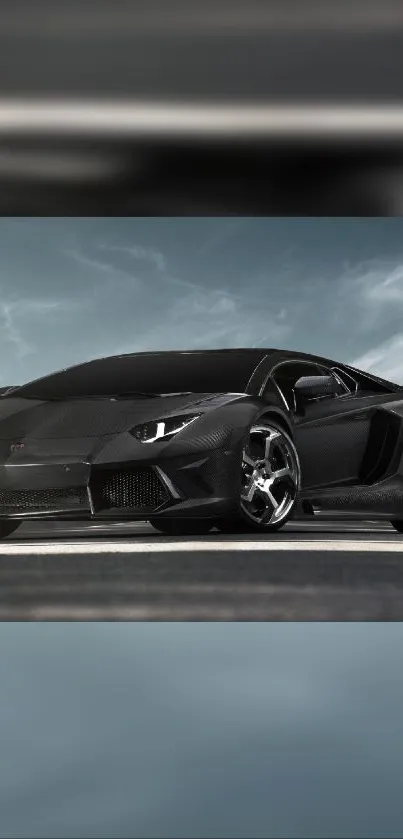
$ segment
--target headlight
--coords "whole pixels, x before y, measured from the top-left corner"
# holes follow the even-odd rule
[[[201,414],[184,415],[166,419],[148,422],[137,426],[132,429],[130,433],[138,440],[143,443],[151,443],[157,440],[162,440],[170,438],[185,428],[201,416]]]

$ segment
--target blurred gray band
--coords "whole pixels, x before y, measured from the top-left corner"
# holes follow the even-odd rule
[[[109,35],[119,33],[163,35],[175,34],[187,36],[195,32],[205,34],[221,32],[228,34],[279,30],[290,32],[301,30],[351,31],[386,30],[403,26],[403,3],[398,0],[202,0],[122,0],[72,0],[67,4],[61,0],[35,0],[35,15],[32,15],[32,0],[3,0],[2,25],[3,33],[12,36],[34,37],[80,34],[96,38],[104,34]]]

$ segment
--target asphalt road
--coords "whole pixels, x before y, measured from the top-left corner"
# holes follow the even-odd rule
[[[146,524],[104,526],[100,525],[26,524],[0,545],[0,620],[206,620],[210,621],[233,620],[255,621],[268,620],[403,620],[403,538],[387,524],[295,522],[269,538],[258,535],[236,537],[214,533],[204,537],[176,539],[160,535]]]

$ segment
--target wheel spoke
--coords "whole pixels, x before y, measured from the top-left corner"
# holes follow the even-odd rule
[[[276,510],[280,505],[275,498],[271,490],[269,488],[265,490],[266,494],[274,508],[274,512]]]
[[[256,461],[248,454],[244,451],[243,456],[243,462],[250,466],[255,467]]]
[[[260,519],[260,523],[265,525],[269,524],[274,515],[274,511],[267,507]]]
[[[248,485],[246,488],[246,493],[245,490],[242,493],[242,498],[246,501],[250,502],[253,498],[257,488],[255,482],[254,476],[253,475]]]
[[[268,461],[269,459],[272,444],[274,440],[280,438],[281,436],[280,432],[271,432],[269,436],[267,436],[265,444],[265,460]]]
[[[273,479],[277,481],[278,480],[285,477],[289,477],[293,478],[293,470],[288,466],[275,471],[271,472]]]

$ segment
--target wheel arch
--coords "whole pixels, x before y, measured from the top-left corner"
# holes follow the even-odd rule
[[[292,425],[288,418],[281,412],[274,408],[270,407],[264,410],[258,415],[257,420],[268,420],[273,419],[293,440],[293,430]]]

